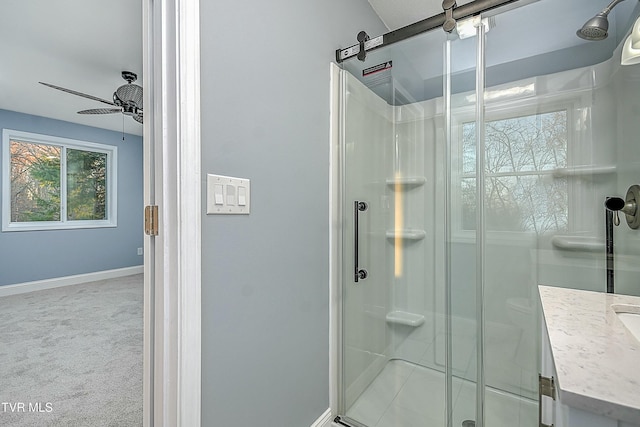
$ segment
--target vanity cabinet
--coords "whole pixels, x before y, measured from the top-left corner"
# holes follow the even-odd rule
[[[611,312],[611,305],[622,300],[626,303],[639,302],[640,298],[602,294],[592,292],[540,286],[542,312],[541,339],[541,376],[554,379],[555,399],[541,395],[540,426],[569,427],[640,427],[640,343],[635,341]]]

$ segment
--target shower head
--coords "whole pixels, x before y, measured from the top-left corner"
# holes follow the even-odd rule
[[[609,23],[607,17],[607,15],[603,13],[599,13],[594,17],[588,20],[583,26],[576,34],[581,38],[587,40],[592,41],[596,41],[605,39],[608,35],[608,31]]]
[[[608,30],[609,24],[608,19],[608,15],[615,6],[623,0],[613,0],[604,10],[586,22],[576,33],[580,38],[591,41],[596,41],[605,39],[608,35]]]

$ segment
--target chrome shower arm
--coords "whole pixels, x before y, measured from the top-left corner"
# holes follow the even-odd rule
[[[601,13],[601,14],[608,15],[611,11],[616,5],[625,0],[613,0]]]
[[[608,15],[615,6],[625,0],[613,0],[607,7],[586,22],[577,32],[577,36],[585,40],[594,41],[604,40],[608,35],[609,22],[608,21]]]

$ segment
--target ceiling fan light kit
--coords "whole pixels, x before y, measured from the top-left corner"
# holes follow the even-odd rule
[[[139,123],[143,123],[143,87],[132,83],[137,80],[137,75],[129,71],[122,71],[122,78],[128,83],[117,88],[113,95],[113,101],[108,100],[51,84],[42,82],[38,82],[44,85],[61,91],[107,104],[118,108],[102,108],[90,109],[78,111],[78,114],[108,114],[121,113],[131,117]]]

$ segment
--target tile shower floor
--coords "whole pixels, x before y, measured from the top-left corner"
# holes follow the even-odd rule
[[[445,375],[441,372],[399,360],[391,360],[347,412],[346,416],[370,427],[434,427],[445,426]],[[490,427],[535,427],[537,420],[537,402],[499,391],[488,389],[485,395],[486,403],[486,425]],[[475,384],[453,377],[453,386],[454,426],[462,426],[463,420],[473,420],[475,416]]]

